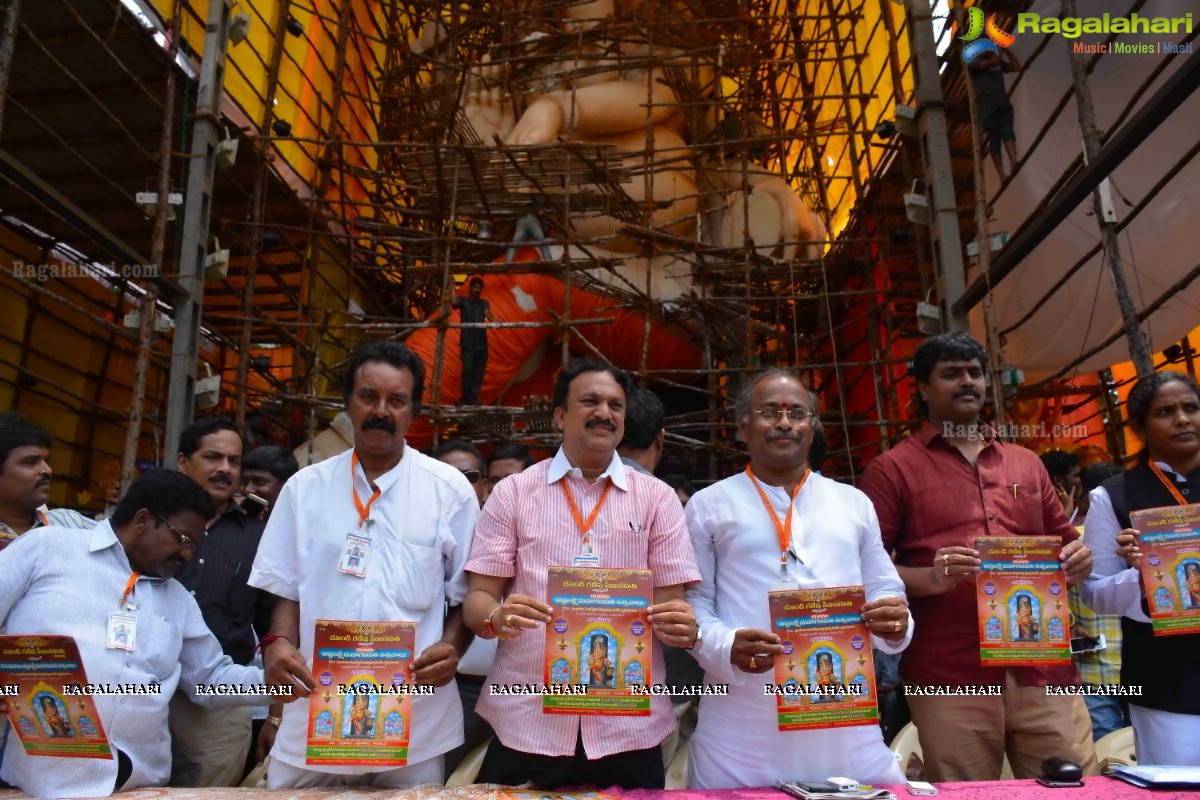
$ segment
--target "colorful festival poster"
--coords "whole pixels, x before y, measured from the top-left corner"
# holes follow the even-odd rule
[[[412,681],[411,662],[414,657],[416,625],[411,622],[362,622],[317,620],[312,671],[318,686],[309,697],[310,719],[306,756],[306,764],[350,766],[399,767],[407,764],[410,729]]]
[[[1200,632],[1200,505],[1185,505],[1142,510],[1130,513],[1131,526],[1140,532],[1139,547],[1142,552],[1141,573],[1155,636],[1179,635]]]
[[[69,636],[15,636],[0,636],[0,687],[8,706],[8,718],[26,753],[31,756],[112,759],[113,755],[92,696],[69,691],[71,687],[85,687],[89,684],[76,642]]]
[[[646,614],[654,592],[650,570],[567,567],[550,567],[546,599],[553,609],[553,621],[547,626],[544,671],[543,713],[624,716],[649,716],[652,697],[643,689],[652,683],[653,634]]]
[[[843,727],[879,724],[870,635],[859,610],[866,601],[863,586],[804,590],[771,591],[769,595],[771,630],[782,638],[783,653],[775,658],[774,672],[778,727],[780,731]]]
[[[980,555],[982,573],[976,577],[981,664],[985,666],[1060,665],[1071,664],[1069,616],[1066,580],[1060,564],[1061,540],[1057,537],[1035,536],[977,537],[973,545]]]

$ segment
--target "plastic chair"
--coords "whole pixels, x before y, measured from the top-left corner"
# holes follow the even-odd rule
[[[683,789],[688,787],[688,756],[690,740],[683,742],[678,748],[671,762],[666,770],[665,783],[665,789]]]
[[[1126,727],[1108,733],[1095,743],[1096,758],[1100,765],[1102,772],[1114,766],[1127,766],[1136,764],[1135,745],[1135,739],[1132,727]]]
[[[464,756],[454,771],[446,781],[446,786],[466,786],[474,784],[484,759],[488,747],[494,737],[489,737],[488,740],[475,747]]]
[[[910,722],[903,727],[893,739],[891,749],[896,755],[901,771],[905,773],[907,777],[915,779],[924,779],[923,756],[917,729],[914,724]],[[1002,765],[1001,780],[1014,780],[1014,775],[1006,754]],[[913,775],[909,773],[909,765],[914,755],[921,762],[920,775]]]

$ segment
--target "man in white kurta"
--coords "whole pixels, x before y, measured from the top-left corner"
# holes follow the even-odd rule
[[[779,732],[775,697],[764,693],[764,686],[774,683],[773,659],[782,649],[770,632],[768,592],[781,583],[780,532],[790,518],[786,588],[807,589],[863,585],[868,600],[863,613],[875,645],[888,654],[904,650],[913,634],[903,584],[882,545],[877,519],[870,500],[858,490],[807,471],[807,452],[816,418],[811,395],[793,374],[773,369],[753,380],[739,403],[739,426],[751,456],[752,477],[743,471],[698,492],[684,509],[703,582],[687,592],[702,630],[701,644],[693,652],[706,674],[706,684],[729,684],[728,696],[703,696],[689,755],[689,785],[700,790],[771,785],[780,780],[820,781],[832,776],[847,776],[865,783],[903,783],[904,777],[883,740],[879,725]],[[764,504],[759,487],[774,508],[774,518]]]
[[[263,536],[249,583],[282,597],[271,628],[280,637],[265,648],[268,680],[272,680],[272,666],[286,660],[291,679],[322,691],[312,683],[313,639],[317,620],[416,622],[414,680],[438,686],[433,696],[413,696],[408,766],[390,769],[305,764],[310,705],[305,697],[287,705],[271,755],[268,786],[298,788],[349,784],[398,787],[442,781],[442,755],[463,742],[462,710],[453,674],[470,638],[460,638],[454,630],[467,585],[463,570],[479,508],[475,493],[462,473],[403,444],[403,434],[419,407],[424,373],[419,361],[402,345],[373,342],[351,359],[347,401],[356,432],[356,448],[299,471],[285,484]],[[343,571],[348,533],[369,532],[370,545],[361,575]],[[436,671],[437,677],[422,681],[425,670]]]

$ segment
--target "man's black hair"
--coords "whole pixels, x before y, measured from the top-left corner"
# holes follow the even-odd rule
[[[627,399],[632,392],[634,387],[632,380],[622,371],[610,363],[592,358],[583,358],[574,360],[562,370],[556,382],[552,408],[566,408],[570,384],[576,378],[585,373],[592,372],[603,372],[609,374],[622,387]]]
[[[479,472],[486,474],[486,468],[485,461],[482,454],[478,448],[470,442],[464,439],[452,439],[444,442],[437,446],[432,453],[432,457],[439,460],[446,454],[454,452],[464,452],[474,457],[479,466]]]
[[[828,449],[827,439],[822,425],[816,425],[813,430],[813,434],[807,458],[808,467],[814,472],[819,472],[826,458]]]
[[[1144,428],[1146,420],[1154,397],[1158,390],[1173,382],[1179,382],[1184,384],[1200,397],[1200,391],[1195,380],[1185,374],[1173,371],[1165,370],[1141,377],[1131,389],[1126,402],[1126,410],[1128,418],[1140,428]]]
[[[206,521],[215,517],[215,509],[211,498],[207,491],[185,474],[174,470],[154,469],[141,474],[118,504],[111,517],[111,523],[115,526],[128,524],[140,509],[145,508],[157,517],[168,518],[180,512],[193,511]]]
[[[941,361],[970,361],[976,358],[982,366],[987,367],[987,355],[983,345],[966,333],[959,330],[929,337],[918,347],[913,356],[912,374],[920,382],[929,383],[935,365]]]
[[[510,459],[520,461],[522,465],[522,470],[526,469],[534,465],[536,461],[526,446],[518,443],[506,443],[499,446],[494,449],[488,462],[488,466],[497,461]]]
[[[38,446],[50,449],[52,445],[52,439],[49,433],[45,428],[22,417],[13,410],[0,416],[0,474],[3,473],[4,465],[12,451],[21,447]]]
[[[1066,479],[1071,470],[1079,466],[1080,462],[1078,455],[1061,450],[1055,449],[1041,455],[1041,459],[1047,471],[1052,479]]]
[[[473,276],[468,282],[468,288],[472,287],[477,283],[481,286],[485,285],[482,277],[478,276]]]
[[[282,484],[292,477],[299,469],[299,464],[293,453],[283,448],[275,446],[260,446],[251,451],[245,457],[242,462],[242,474],[249,470],[262,471],[267,472]]]
[[[186,458],[190,459],[199,448],[203,438],[217,432],[227,430],[237,434],[245,451],[245,439],[238,430],[231,419],[225,416],[209,416],[197,419],[184,429],[180,436],[179,445],[179,452]]]
[[[929,337],[918,347],[913,356],[911,374],[921,383],[929,383],[935,366],[939,361],[970,361],[976,358],[982,367],[987,368],[987,354],[982,344],[964,332],[955,331]],[[918,391],[914,396],[914,401],[922,415],[928,415],[928,405]]]
[[[661,400],[653,391],[638,386],[627,398],[625,417],[624,435],[619,447],[629,448],[637,451],[645,450],[652,446],[665,423],[665,410]]]
[[[413,417],[419,413],[424,392],[424,366],[419,356],[406,345],[388,340],[377,340],[361,344],[352,355],[343,377],[343,396],[347,407],[354,392],[358,371],[363,364],[370,361],[382,361],[398,369],[408,369],[413,377]]]
[[[1080,478],[1083,491],[1088,494],[1106,480],[1125,471],[1122,465],[1109,461],[1092,463],[1082,469]]]

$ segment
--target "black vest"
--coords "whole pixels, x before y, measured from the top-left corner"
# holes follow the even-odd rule
[[[1200,634],[1155,636],[1151,625],[1122,616],[1121,621],[1123,634],[1121,676],[1123,686],[1142,686],[1142,696],[1130,698],[1129,703],[1151,709],[1200,715]],[[1110,479],[1103,484],[1111,499],[1116,518],[1122,529],[1130,528],[1130,512],[1177,504],[1172,495],[1152,471],[1144,456],[1138,465],[1127,472]],[[1178,485],[1190,502],[1200,502],[1200,472],[1192,472],[1186,486]],[[1175,479],[1168,473],[1168,480]]]

